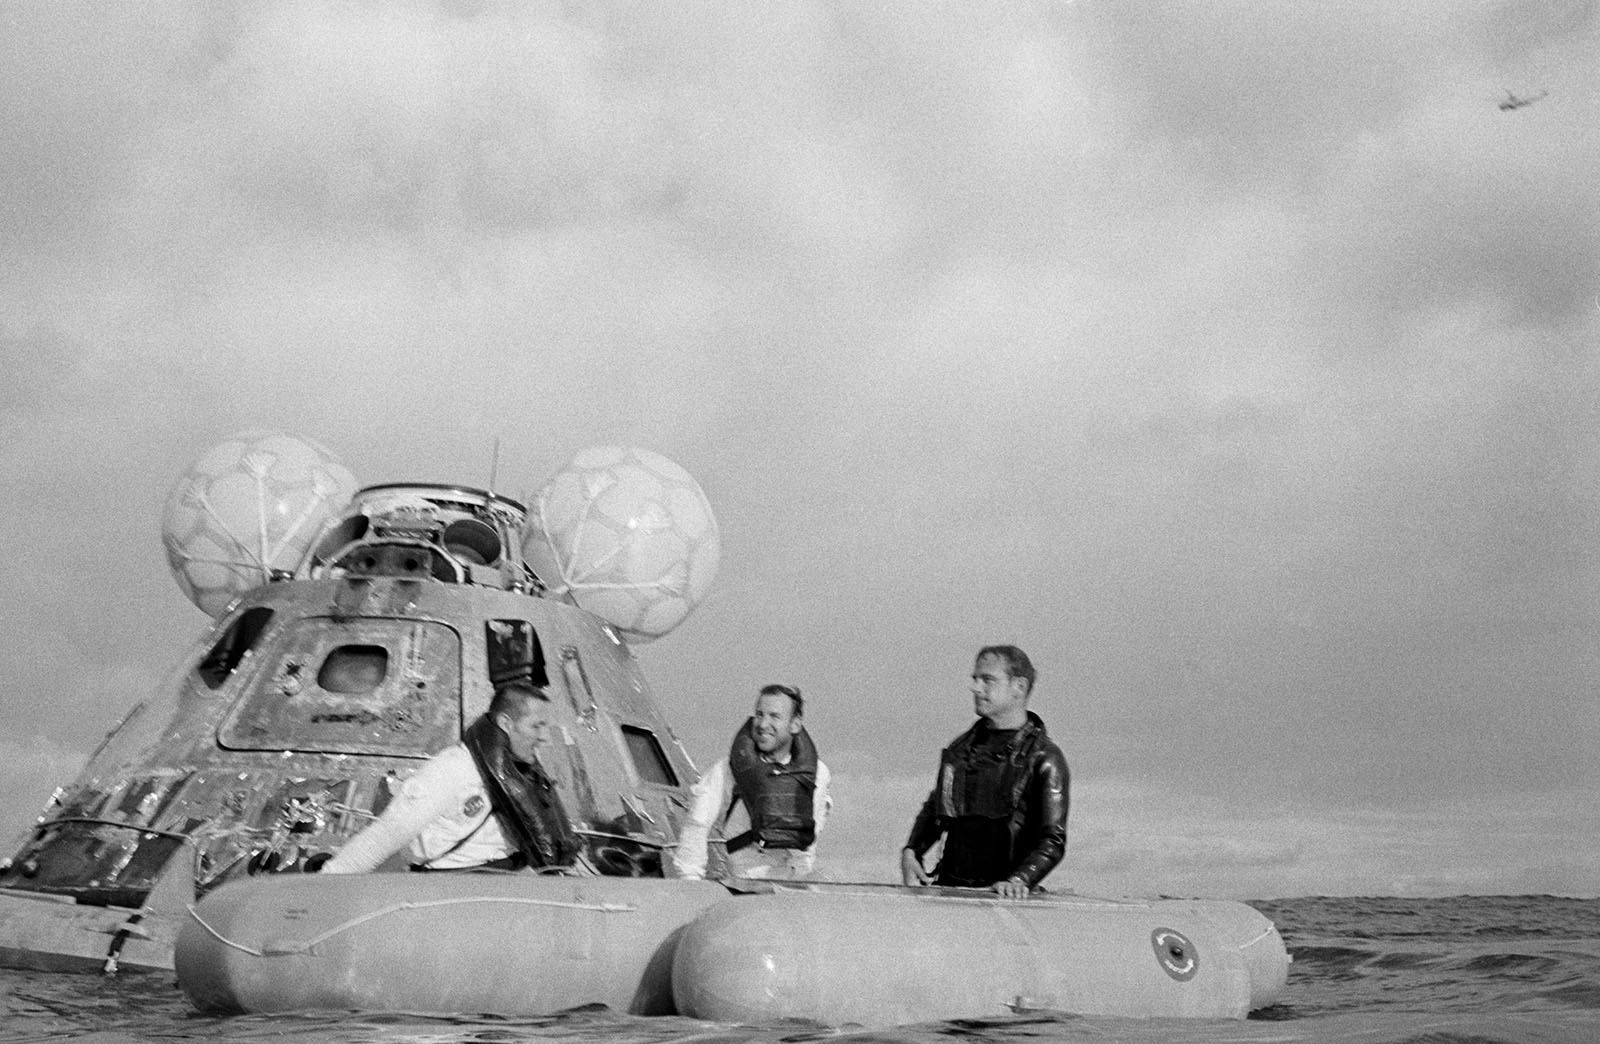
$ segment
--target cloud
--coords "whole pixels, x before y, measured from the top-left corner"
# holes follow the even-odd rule
[[[1097,895],[1186,895],[1249,899],[1315,895],[1427,895],[1517,891],[1594,894],[1600,883],[1593,867],[1600,866],[1600,823],[1580,790],[1496,798],[1427,800],[1398,806],[1347,807],[1314,803],[1289,790],[1222,799],[1212,790],[1178,790],[1153,779],[1078,777],[1073,786],[1067,855],[1045,884],[1049,889]],[[897,881],[899,852],[933,779],[931,764],[927,776],[888,775],[868,768],[835,770],[832,788],[835,807],[819,847],[821,871],[833,880]]]
[[[832,775],[830,791],[835,805],[819,846],[819,872],[828,879],[896,883],[900,882],[900,854],[915,817],[932,783],[932,773],[926,778],[882,775],[869,770],[836,769],[830,764]]]
[[[1592,895],[1600,883],[1595,812],[1579,800],[1582,790],[1543,798],[1426,801],[1403,807],[1342,808],[1312,804],[1292,792],[1258,794],[1252,799],[1219,801],[1214,792],[1173,790],[1153,781],[1107,778],[1080,780],[1073,786],[1067,857],[1045,884],[1052,889],[1104,895],[1191,895],[1236,898],[1268,898],[1304,895],[1427,895],[1506,891],[1552,891]]]
[[[1017,640],[1043,667],[1038,705],[1084,781],[1127,779],[1252,809],[1211,836],[1169,830],[1084,836],[1095,878],[1224,884],[1307,880],[1331,806],[1410,812],[1411,804],[1570,792],[1600,743],[1590,717],[1600,453],[1593,431],[1594,221],[1593,4],[1316,8],[1265,19],[1250,5],[1127,7],[1099,4],[786,6],[781,12],[607,4],[576,11],[491,3],[340,9],[293,3],[240,9],[43,7],[0,14],[0,111],[16,142],[0,160],[3,324],[0,465],[9,493],[0,551],[6,633],[0,667],[34,696],[6,707],[7,726],[82,748],[156,678],[200,621],[167,581],[154,526],[167,486],[210,443],[249,427],[297,430],[336,449],[363,480],[485,481],[497,437],[502,489],[528,493],[584,444],[630,442],[662,451],[697,475],[717,507],[727,553],[715,593],[678,633],[640,653],[682,736],[698,754],[717,751],[755,686],[778,676],[815,694],[815,730],[842,774],[840,836],[864,873],[899,843],[936,752],[970,717],[963,682],[978,644]],[[1494,108],[1504,87],[1552,91],[1513,115]],[[906,781],[881,809],[855,777]],[[1464,873],[1476,857],[1446,835],[1426,834]],[[1550,839],[1550,876],[1581,865]],[[1495,857],[1506,882],[1544,879]]]
[[[7,804],[7,811],[0,823],[0,835],[11,841],[33,823],[35,815],[42,810],[56,788],[67,786],[82,768],[88,753],[65,747],[46,737],[37,735],[24,739],[16,738],[0,739],[0,765],[6,766],[0,774],[0,783],[11,798]],[[3,855],[10,855],[13,849],[7,848]]]
[[[75,375],[75,348],[57,330],[42,325],[23,330],[14,330],[0,323],[0,371],[6,374],[5,386],[0,391],[0,421],[44,410],[66,398],[68,381]]]
[[[1447,109],[1416,112],[1388,134],[1370,136],[1333,166],[1325,225],[1319,236],[1337,282],[1329,286],[1374,308],[1377,323],[1407,314],[1449,312],[1467,305],[1492,309],[1492,318],[1516,328],[1557,329],[1591,316],[1600,266],[1593,252],[1596,205],[1577,172],[1600,157],[1600,141],[1567,123],[1568,113],[1532,114],[1529,119],[1486,125],[1479,108],[1459,105]]]

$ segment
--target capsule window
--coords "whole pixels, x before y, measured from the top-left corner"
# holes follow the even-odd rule
[[[679,781],[654,733],[646,729],[629,725],[622,725],[621,729],[632,761],[638,775],[643,782],[678,787]]]
[[[201,661],[198,667],[198,673],[203,683],[211,690],[218,689],[234,674],[245,656],[255,645],[274,614],[272,608],[256,607],[244,612],[233,621],[222,636]]]
[[[333,649],[324,660],[318,674],[318,684],[325,692],[358,695],[373,692],[383,682],[388,670],[388,653],[385,648],[375,645],[345,645]]]
[[[485,630],[488,673],[491,683],[497,686],[507,681],[519,679],[528,681],[541,689],[549,684],[541,642],[529,621],[518,619],[493,619],[486,621]]]

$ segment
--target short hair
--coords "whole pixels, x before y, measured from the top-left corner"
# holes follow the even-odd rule
[[[800,690],[796,687],[783,684],[774,683],[763,686],[758,693],[758,700],[761,696],[774,695],[787,696],[792,702],[793,707],[792,716],[803,716],[804,701]]]
[[[1037,673],[1027,654],[1014,645],[992,645],[981,648],[975,658],[974,662],[981,661],[986,655],[1004,661],[1009,676],[1023,678],[1027,683],[1027,693],[1031,695]]]
[[[493,698],[487,712],[491,718],[502,713],[517,721],[525,712],[530,699],[548,700],[548,696],[525,677],[518,677],[503,682],[496,686]]]

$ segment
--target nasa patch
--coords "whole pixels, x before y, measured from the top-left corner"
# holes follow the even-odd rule
[[[470,818],[475,817],[485,808],[486,800],[482,794],[472,794],[463,802],[462,811],[463,815]]]

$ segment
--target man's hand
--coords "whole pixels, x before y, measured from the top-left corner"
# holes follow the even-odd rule
[[[908,886],[927,885],[932,883],[932,877],[924,870],[920,859],[912,849],[906,847],[902,852],[902,872],[903,884]]]
[[[1010,899],[1022,899],[1027,897],[1030,892],[1029,886],[1018,878],[1012,877],[992,884],[991,890],[997,893],[1001,898]]]

